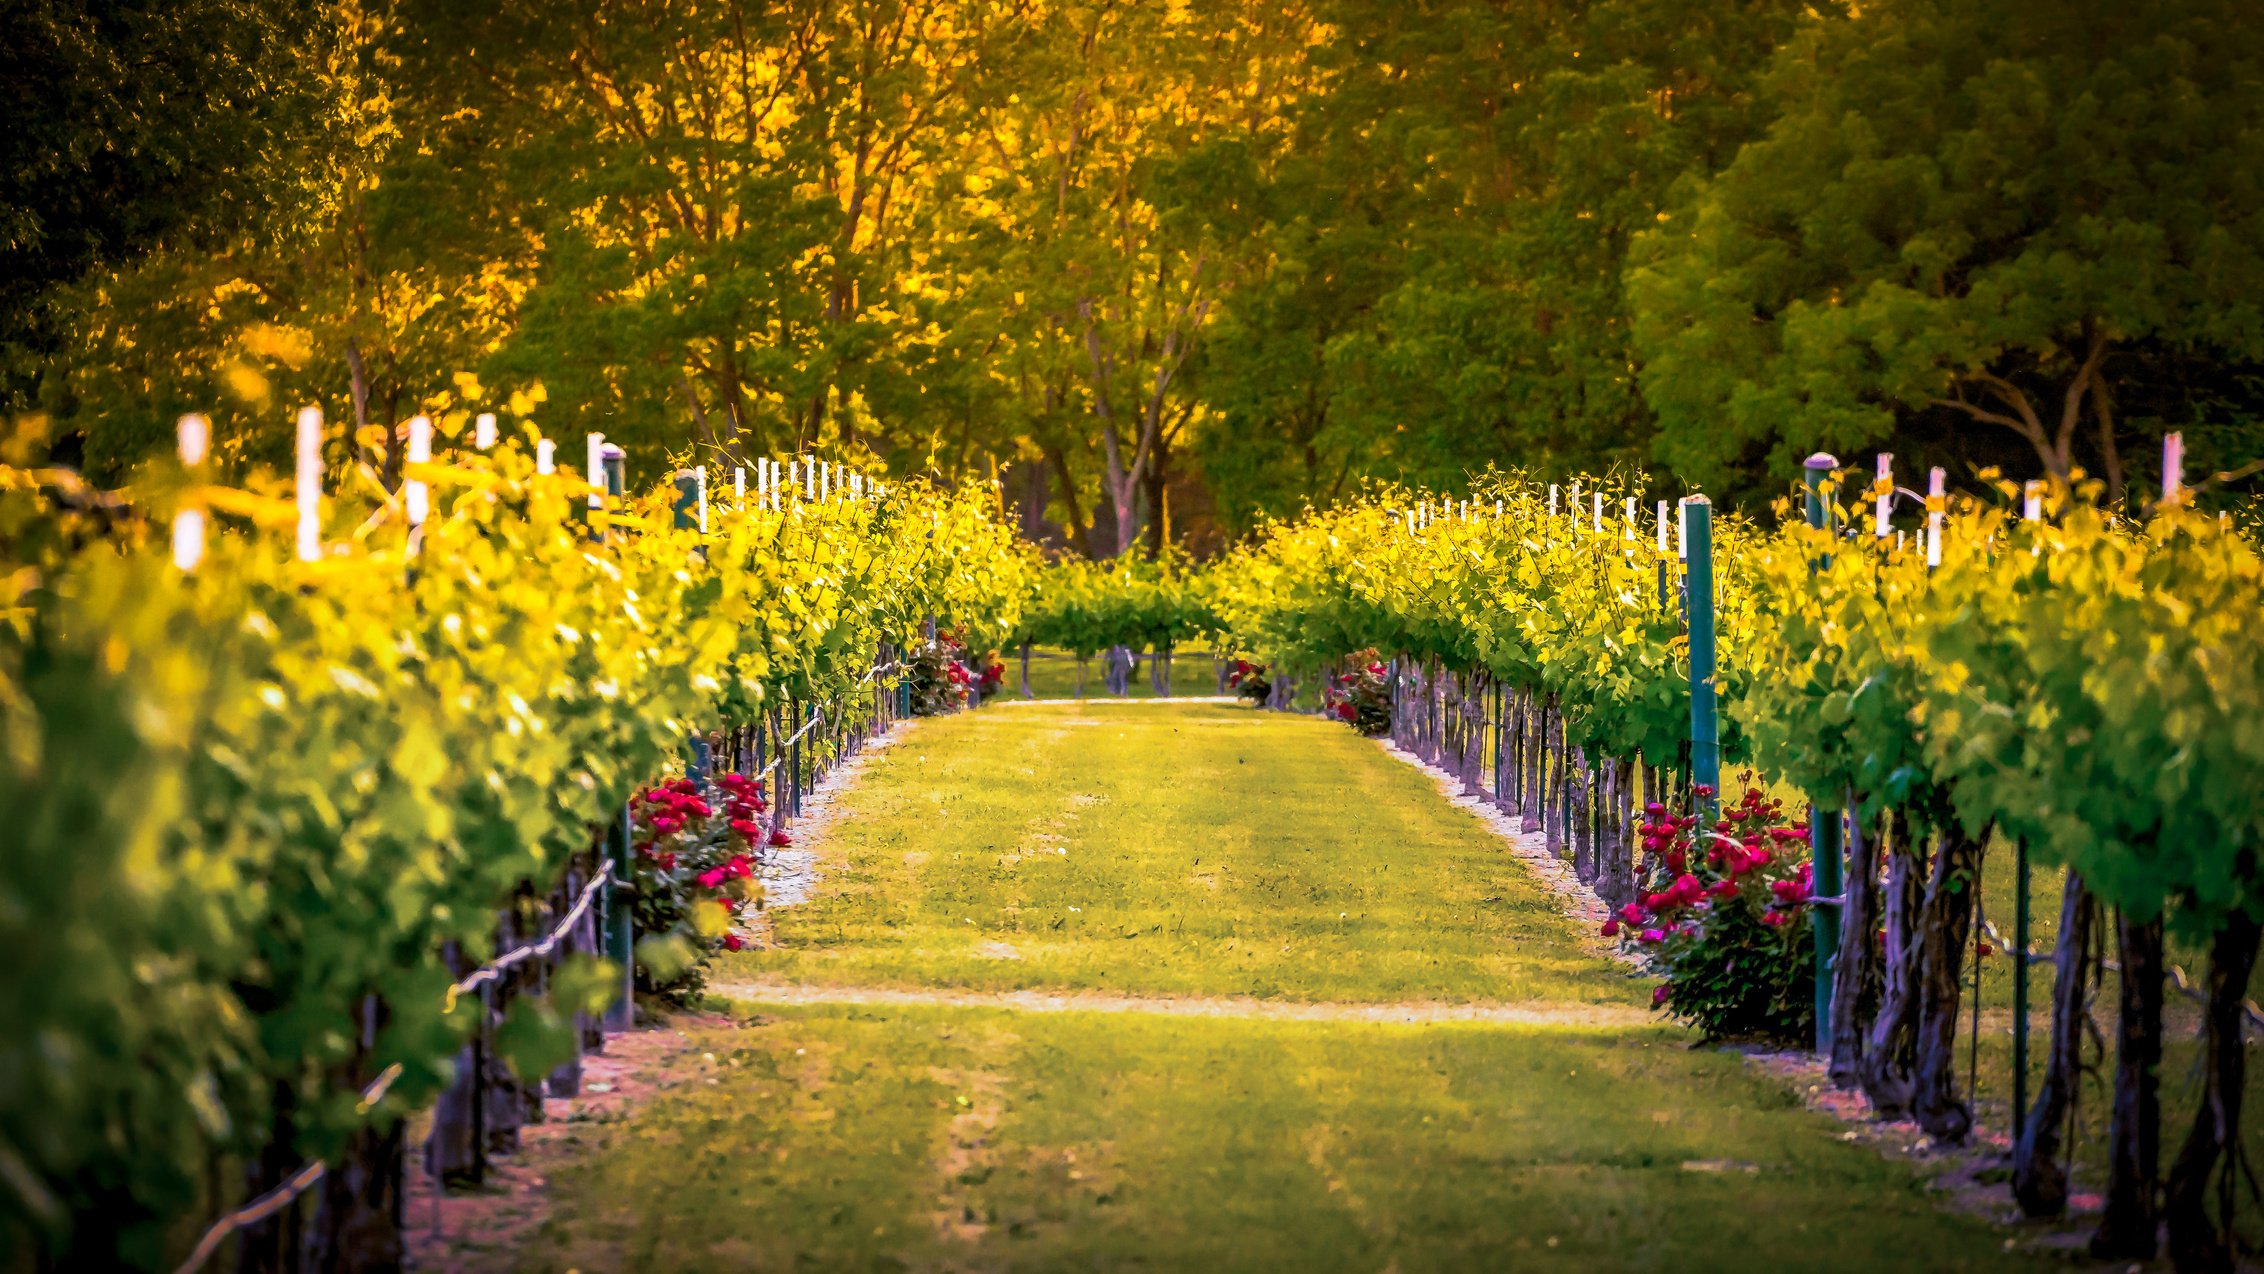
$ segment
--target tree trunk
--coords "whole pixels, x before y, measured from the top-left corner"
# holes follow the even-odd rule
[[[1587,816],[1590,792],[1590,779],[1584,749],[1567,748],[1566,811],[1567,835],[1576,877],[1584,884],[1593,887],[1599,875],[1591,824]]]
[[[1543,801],[1544,843],[1550,856],[1563,858],[1567,852],[1566,812],[1569,807],[1569,770],[1570,754],[1565,742],[1564,720],[1552,698],[1546,726],[1545,743],[1550,759],[1549,774]]]
[[[483,1049],[481,1073],[485,1089],[481,1105],[485,1153],[491,1156],[515,1153],[519,1148],[526,1098],[516,1077],[492,1043],[517,986],[519,970],[515,969],[482,988],[490,1012],[489,1047]],[[500,916],[495,950],[508,952],[517,945],[526,928],[520,909],[521,900],[515,899]]]
[[[582,1079],[582,1029],[578,1014],[573,1049],[567,1061],[554,1068],[547,1078],[547,1090],[551,1097],[570,1098],[580,1096]],[[561,917],[574,906],[589,878],[577,857],[567,873],[553,905],[553,913]],[[584,950],[580,945],[581,926],[578,922],[568,933],[555,959],[561,963]],[[744,745],[744,732],[733,731],[734,769],[743,774],[752,769]]]
[[[1836,1088],[1854,1088],[1860,1081],[1866,1029],[1877,1009],[1880,987],[1880,956],[1877,939],[1880,917],[1877,845],[1866,839],[1861,819],[1856,815],[1857,803],[1853,791],[1849,792],[1849,838],[1840,945],[1834,962],[1834,1006],[1829,1077]]]
[[[1893,822],[1894,837],[1887,854],[1886,886],[1882,899],[1885,914],[1884,975],[1880,1005],[1865,1042],[1861,1067],[1863,1089],[1877,1117],[1897,1120],[1911,1113],[1916,1084],[1913,1059],[1918,998],[1915,982],[1919,885],[1925,873],[1924,848],[1910,841],[1899,815]]]
[[[326,1173],[319,1186],[314,1220],[306,1235],[305,1260],[308,1268],[320,1271],[374,1272],[400,1270],[403,1262],[402,1214],[405,1129],[403,1122],[394,1118],[382,1129],[364,1125],[351,1135],[341,1158]],[[362,1007],[362,1039],[349,1073],[358,1087],[371,1077],[363,1074],[385,1017],[383,1005],[375,996],[367,996]]]
[[[1546,808],[1546,785],[1549,781],[1549,698],[1537,689],[1526,692],[1526,739],[1524,743],[1524,776],[1519,784],[1524,788],[1519,794],[1519,828],[1533,834],[1542,829],[1542,813]]]
[[[1626,768],[1617,757],[1606,757],[1598,763],[1598,796],[1596,817],[1600,864],[1599,898],[1615,906],[1625,901],[1627,873],[1626,858],[1627,842],[1624,812]]]
[[[486,1017],[484,1006],[478,1011],[478,1024],[453,1061],[451,1081],[438,1095],[424,1152],[426,1172],[448,1185],[479,1184],[484,1177],[484,1141],[479,1121]],[[471,962],[452,941],[444,946],[443,957],[453,976],[460,978],[471,972]]]
[[[1462,712],[1463,745],[1462,750],[1462,786],[1465,797],[1480,797],[1484,796],[1483,775],[1485,765],[1487,716],[1486,712],[1487,684],[1483,672],[1473,672],[1465,679]]]
[[[1919,989],[1916,1034],[1917,1070],[1913,1112],[1921,1128],[1940,1142],[1960,1143],[1971,1133],[1972,1111],[1959,1097],[1955,1076],[1957,1029],[1962,987],[1961,975],[1974,915],[1973,903],[1983,842],[1954,829],[1944,832],[1936,851],[1918,936],[1920,962],[1916,974]]]
[[[271,1087],[272,1103],[268,1136],[258,1152],[243,1168],[244,1200],[249,1201],[285,1183],[301,1165],[297,1157],[295,1115],[297,1093],[289,1080],[276,1080]],[[237,1268],[240,1274],[290,1274],[300,1268],[301,1208],[289,1207],[238,1231]]]
[[[2255,966],[2264,926],[2244,909],[2234,909],[2212,940],[2205,986],[2205,1012],[2202,1040],[2202,1091],[2194,1122],[2168,1176],[2165,1209],[2171,1258],[2178,1271],[2230,1271],[2233,1267],[2234,1239],[2232,1221],[2241,1166],[2239,1127],[2245,1076],[2245,990]],[[2208,1205],[2214,1176],[2217,1216],[2212,1220]],[[2221,1176],[2216,1169],[2220,1157],[2226,1160]]]
[[[405,1156],[405,1126],[398,1118],[383,1130],[365,1128],[357,1131],[348,1142],[343,1161],[324,1175],[312,1224],[306,1236],[306,1265],[310,1270],[360,1272],[399,1271],[403,1266],[404,1247],[401,1223]]]
[[[344,352],[349,371],[350,403],[353,411],[355,432],[351,452],[357,459],[370,460],[362,450],[361,438],[369,423],[367,411],[369,388],[365,362],[356,340],[350,337],[345,343]]]
[[[2104,1213],[2089,1248],[2098,1259],[2150,1259],[2157,1250],[2159,1159],[2159,1075],[2163,984],[2163,927],[2160,917],[2140,923],[2118,908],[2115,920],[2121,966],[2116,1065],[2109,1139],[2109,1172]]]
[[[2088,1009],[2089,983],[2095,962],[2097,906],[2078,874],[2070,870],[2066,878],[2055,954],[2051,1034],[2047,1042],[2047,1067],[2035,1103],[2026,1114],[2013,1153],[2013,1191],[2023,1213],[2031,1217],[2055,1216],[2065,1211],[2068,1195],[2068,1174],[2058,1155],[2082,1078],[2081,1052]]]
[[[1067,465],[1065,456],[1058,447],[1050,446],[1045,448],[1046,458],[1054,470],[1062,487],[1067,518],[1065,529],[1072,544],[1082,556],[1091,561],[1097,557],[1088,527],[1079,504],[1075,483]]]

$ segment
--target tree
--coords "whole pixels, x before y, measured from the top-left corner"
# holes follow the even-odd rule
[[[952,155],[973,96],[987,91],[1024,30],[1027,6],[947,0],[810,0],[770,7],[718,0],[709,3],[418,5],[410,32],[422,82],[488,117],[511,153],[516,206],[544,241],[536,282],[497,368],[546,381],[561,408],[617,435],[641,430],[670,449],[691,442],[726,456],[873,443],[874,414],[920,398],[919,372],[934,358],[937,294],[926,259],[936,184],[958,173]]]
[[[210,243],[281,215],[309,192],[308,174],[292,164],[307,133],[320,131],[332,105],[320,80],[303,73],[332,26],[325,5],[306,0],[264,5],[236,0],[71,4],[42,0],[0,2],[0,112],[10,123],[0,134],[0,406],[21,406],[35,394],[41,365],[65,339],[50,294],[97,268],[122,268],[171,243]]]
[[[1660,418],[1657,456],[1704,486],[1729,487],[1743,474],[1788,472],[1811,449],[1849,450],[1891,440],[1902,430],[1994,433],[2061,478],[2080,466],[2101,474],[2119,497],[2130,418],[2163,415],[2160,384],[2168,359],[2198,361],[2218,375],[2264,361],[2264,327],[2254,299],[2264,288],[2264,137],[2246,123],[2264,109],[2264,29],[2234,0],[2148,0],[2039,5],[2019,0],[1891,0],[1811,23],[1780,52],[1767,78],[1768,129],[1636,242],[1628,268],[1644,394]]]
[[[304,49],[299,74],[325,112],[300,128],[287,161],[308,171],[302,199],[223,234],[160,249],[117,269],[99,269],[56,293],[62,347],[42,389],[60,424],[83,433],[88,470],[113,480],[140,458],[170,446],[174,418],[191,410],[213,418],[216,456],[225,463],[289,463],[292,409],[309,402],[323,405],[354,439],[353,458],[370,461],[388,486],[399,482],[402,424],[412,415],[455,406],[480,393],[470,372],[513,324],[530,254],[528,238],[478,198],[481,139],[452,124],[449,101],[403,94],[384,12],[346,0],[324,9],[323,39]]]
[[[1204,341],[1233,294],[1264,270],[1266,208],[1260,200],[1262,169],[1288,140],[1288,108],[1312,88],[1307,53],[1325,33],[1300,7],[1274,10],[1098,5],[1055,13],[1049,40],[1023,72],[1012,99],[995,103],[982,121],[983,209],[967,221],[971,296],[997,333],[988,353],[989,376],[1011,390],[1038,454],[1060,471],[1066,496],[1079,488],[1072,460],[1099,470],[1091,487],[1110,515],[1097,550],[1111,554],[1161,546],[1162,493],[1172,452],[1206,408],[1192,377]]]
[[[1362,476],[1452,485],[1502,459],[1539,469],[1599,471],[1640,458],[1650,446],[1651,414],[1637,390],[1620,274],[1626,248],[1686,174],[1707,172],[1753,130],[1745,103],[1754,78],[1795,23],[1800,6],[1778,3],[1704,7],[1654,0],[1535,7],[1453,2],[1424,6],[1339,0],[1321,9],[1334,34],[1316,53],[1324,81],[1298,105],[1296,145],[1273,179],[1275,265],[1255,299],[1230,305],[1207,386],[1216,407],[1198,450],[1232,517],[1291,512],[1307,496],[1325,498]]]

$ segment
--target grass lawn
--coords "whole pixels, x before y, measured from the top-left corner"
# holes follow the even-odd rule
[[[1151,705],[1107,702],[1003,704],[924,723],[864,774],[851,817],[827,833],[828,877],[809,904],[777,913],[778,949],[726,958],[716,978],[764,976],[865,985],[1071,988],[1142,994],[1262,996],[1318,1000],[1570,1000],[1629,1003],[1648,993],[1621,968],[1587,952],[1554,904],[1476,819],[1444,805],[1431,781],[1337,724],[1228,704]]]
[[[1985,1226],[1941,1213],[1900,1168],[1850,1144],[1727,1054],[1690,1051],[1677,1033],[1651,1028],[1615,1033],[1466,1024],[1421,1027],[961,1009],[832,1007],[766,1011],[745,1029],[696,1032],[678,1061],[690,1081],[625,1123],[591,1127],[576,1166],[553,1175],[554,1218],[519,1257],[524,1268],[695,1270],[891,1269],[1430,1270],[1948,1270],[2019,1267]]]
[[[1420,775],[1339,726],[1219,704],[1086,704],[1002,705],[925,724],[871,764],[824,843],[828,877],[811,903],[776,916],[780,949],[730,958],[716,981],[758,984],[738,1023],[695,1026],[663,1067],[664,1087],[622,1121],[573,1125],[574,1152],[548,1166],[550,1220],[490,1265],[535,1270],[1517,1270],[1982,1269],[2025,1265],[1988,1226],[1940,1211],[1905,1168],[1848,1143],[1776,1082],[1670,1027],[1288,1019],[1234,1007],[1211,1015],[925,1003],[759,1002],[763,981],[854,989],[1051,990],[1151,997],[1254,996],[1273,1004],[1517,1004],[1640,1009],[1649,988],[1592,953],[1521,866]]]

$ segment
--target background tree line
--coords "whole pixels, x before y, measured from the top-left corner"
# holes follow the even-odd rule
[[[281,460],[292,404],[321,401],[383,474],[409,415],[469,403],[533,414],[554,437],[602,429],[649,471],[691,450],[717,459],[822,449],[952,479],[999,479],[1030,533],[1097,557],[1179,541],[1198,549],[1377,479],[1449,486],[1491,463],[1551,471],[1651,470],[1733,500],[1769,495],[1807,450],[1895,450],[1904,465],[2094,473],[2119,490],[2172,428],[2204,471],[2264,455],[2264,22],[2234,0],[1567,1],[1313,0],[1264,5],[1145,0],[184,0],[96,5],[0,0],[14,36],[0,52],[0,387],[12,412],[42,419],[56,455],[111,481],[168,444],[177,413],[209,411],[225,463]]]

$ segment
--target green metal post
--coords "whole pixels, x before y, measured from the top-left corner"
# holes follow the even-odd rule
[[[601,892],[608,896],[607,925],[607,957],[620,968],[619,995],[605,1014],[605,1030],[618,1032],[632,1029],[634,1024],[634,921],[633,917],[634,889],[633,832],[630,810],[625,804],[607,826],[607,848],[620,884]]]
[[[1691,758],[1693,790],[1702,787],[1713,795],[1698,794],[1694,811],[1702,826],[1708,828],[1718,819],[1720,770],[1717,697],[1713,566],[1711,552],[1711,508],[1709,499],[1701,495],[1686,499],[1688,526],[1687,600],[1691,673]]]
[[[607,507],[609,512],[618,508],[625,489],[625,452],[617,446],[607,443],[601,451],[601,464],[607,496]],[[613,538],[609,527],[604,539]]]
[[[1840,801],[1836,793],[1810,793],[1810,835],[1813,893],[1820,898],[1844,897],[1844,855]],[[1842,917],[1839,904],[1820,904],[1810,907],[1814,945],[1816,1048],[1819,1053],[1830,1052],[1834,1003],[1834,974]],[[1838,464],[1834,457],[1820,452],[1803,462],[1807,521],[1811,527],[1830,531],[1834,525],[1828,484]],[[1812,574],[1828,568],[1832,559],[1828,549],[1811,560]]]
[[[2029,971],[2031,864],[2027,845],[2023,839],[2016,843],[2016,889],[2013,949],[2009,954],[2013,961],[2013,1104],[2010,1123],[2016,1143],[2027,1114],[2028,1087]]]

